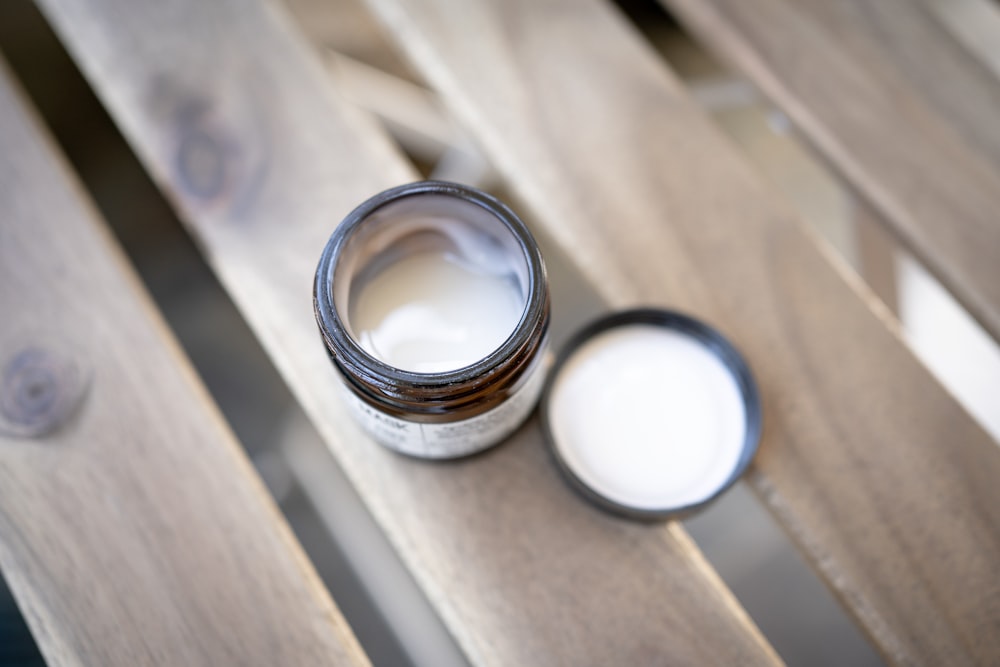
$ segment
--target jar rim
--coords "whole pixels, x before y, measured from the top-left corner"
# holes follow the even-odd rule
[[[344,370],[370,384],[383,390],[399,386],[433,391],[460,390],[471,383],[477,385],[488,382],[505,367],[505,363],[531,344],[533,338],[544,334],[547,323],[548,296],[544,263],[538,246],[527,227],[511,209],[494,197],[471,186],[443,181],[425,180],[398,186],[381,192],[369,198],[349,213],[332,233],[319,260],[314,283],[314,310],[321,333],[334,360]],[[396,368],[377,358],[362,348],[351,334],[334,301],[333,278],[342,249],[368,217],[380,209],[401,199],[428,195],[440,195],[454,197],[483,208],[505,226],[523,251],[527,267],[527,298],[520,319],[507,339],[488,355],[469,365],[457,369],[435,373],[424,373]]]

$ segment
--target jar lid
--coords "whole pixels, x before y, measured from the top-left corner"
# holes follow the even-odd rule
[[[582,328],[563,349],[547,381],[541,401],[541,419],[549,447],[558,467],[577,491],[606,510],[633,518],[658,519],[674,517],[702,508],[734,483],[747,467],[757,449],[761,430],[761,409],[758,391],[747,363],[730,342],[716,330],[698,320],[676,312],[657,309],[637,309],[610,314]]]

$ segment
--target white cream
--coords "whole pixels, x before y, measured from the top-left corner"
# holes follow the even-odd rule
[[[469,251],[460,247],[457,252],[440,250],[408,254],[391,263],[365,283],[352,301],[350,322],[359,344],[370,354],[396,368],[423,373],[445,372],[468,366],[487,356],[502,345],[515,329],[524,309],[525,301],[514,275],[504,266],[502,272],[488,262],[482,267],[472,260],[484,257],[465,258]]]
[[[701,343],[684,334],[654,325],[634,324],[609,330],[584,343],[564,364],[552,389],[548,412],[555,448],[576,476],[600,494],[622,505],[647,511],[686,506],[707,499],[726,482],[738,464],[748,424],[742,394],[730,370]]]

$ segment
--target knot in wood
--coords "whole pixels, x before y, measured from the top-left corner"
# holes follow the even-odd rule
[[[218,123],[207,110],[195,107],[179,114],[179,136],[175,159],[175,166],[179,186],[185,194],[203,202],[217,200],[225,196],[231,185],[233,168],[231,164],[237,153],[233,139]]]
[[[248,91],[234,88],[208,97],[193,95],[184,96],[175,113],[175,129],[172,159],[173,187],[182,200],[202,211],[217,210],[226,218],[242,217],[251,205],[265,178],[268,164],[267,132],[254,111],[259,105],[254,103],[254,96]]]
[[[29,346],[17,351],[3,367],[0,388],[0,429],[12,435],[36,437],[53,431],[68,419],[82,399],[86,385],[81,369],[70,358],[41,347]]]

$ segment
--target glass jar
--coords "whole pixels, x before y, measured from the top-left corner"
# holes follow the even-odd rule
[[[330,356],[342,379],[347,404],[362,426],[380,443],[403,454],[434,459],[456,458],[481,451],[507,438],[530,414],[542,390],[550,311],[547,278],[540,250],[524,223],[503,203],[477,189],[453,183],[426,181],[397,187],[373,196],[350,213],[333,233],[320,258],[314,286],[314,313]]]

